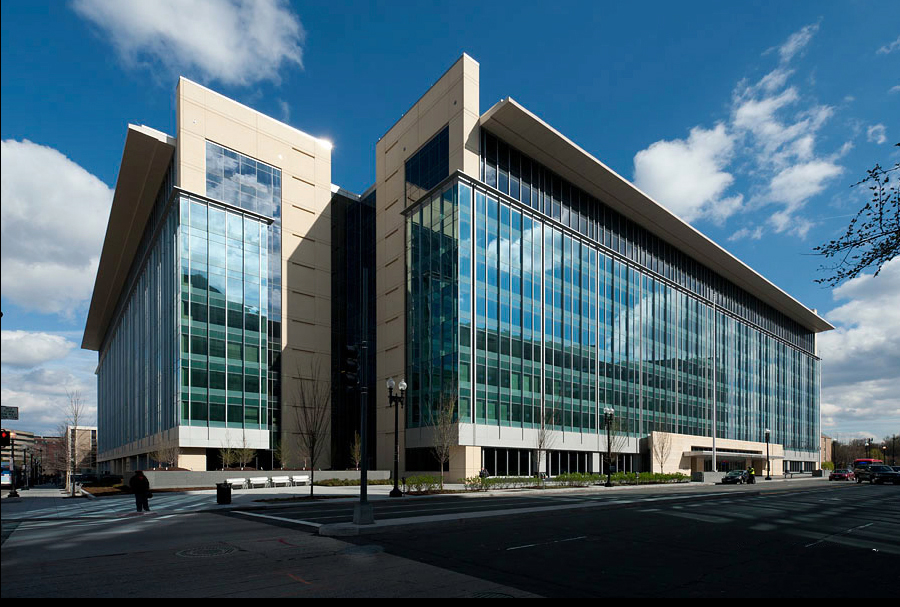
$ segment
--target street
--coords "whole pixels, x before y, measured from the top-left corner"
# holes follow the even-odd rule
[[[172,496],[172,507],[145,516],[118,509],[101,499],[66,516],[29,516],[27,520],[3,518],[2,596],[311,596],[647,596],[709,597],[714,596],[895,596],[900,568],[900,487],[807,480],[746,486],[693,485],[622,490],[511,492],[485,497],[470,494],[373,500],[378,525],[351,533],[352,501],[331,501],[195,512],[177,510],[192,506],[186,496]],[[872,572],[864,586],[846,583],[847,569]]]

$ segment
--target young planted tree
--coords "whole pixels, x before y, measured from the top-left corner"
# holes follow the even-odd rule
[[[310,496],[314,494],[314,482],[315,470],[322,457],[329,448],[332,385],[329,376],[323,372],[321,364],[314,362],[309,365],[308,374],[304,378],[298,368],[299,379],[292,400],[287,404],[293,414],[297,430],[293,433],[300,451],[309,462],[311,470],[310,483]]]
[[[351,446],[351,450],[350,455],[353,462],[356,470],[359,470],[362,458],[361,445],[361,437],[359,432],[354,432],[354,441]]]
[[[177,466],[178,458],[180,454],[180,449],[176,443],[170,443],[161,447],[152,453],[151,455],[156,462],[165,468]]]
[[[67,401],[62,407],[62,421],[60,428],[66,452],[66,482],[71,492],[71,496],[75,498],[75,484],[72,478],[76,472],[79,460],[79,454],[84,450],[80,448],[78,430],[79,424],[83,423],[86,412],[86,406],[78,390],[70,391],[66,389]]]
[[[432,413],[433,431],[433,452],[439,464],[441,477],[440,486],[442,491],[444,487],[444,466],[449,462],[452,448],[457,442],[457,429],[455,425],[456,418],[457,396],[454,392],[446,392],[441,395]]]
[[[672,447],[672,435],[667,432],[661,432],[657,431],[652,434],[652,449],[653,455],[659,465],[660,473],[664,473],[664,465],[670,455]]]
[[[232,468],[238,461],[237,449],[233,445],[230,439],[226,439],[219,451],[219,455],[221,460],[223,471]]]
[[[540,417],[541,424],[537,431],[535,440],[536,462],[538,467],[537,471],[543,485],[547,471],[545,470],[546,454],[555,444],[558,438],[558,432],[555,427],[559,425],[559,412],[553,408],[547,407],[543,411]]]
[[[256,457],[257,451],[249,446],[247,443],[246,434],[242,432],[242,439],[241,446],[235,450],[235,457],[242,470],[246,468],[251,461]]]

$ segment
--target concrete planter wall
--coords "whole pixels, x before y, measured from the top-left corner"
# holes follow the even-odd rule
[[[149,479],[151,489],[204,488],[215,488],[216,484],[231,478],[242,478],[303,475],[310,476],[311,471],[295,470],[247,470],[243,471],[144,471],[145,476]],[[360,479],[360,471],[317,471],[315,473],[315,481],[331,479]],[[390,471],[370,471],[366,477],[370,480],[385,480],[390,478]],[[126,474],[124,482],[128,484],[134,472]]]

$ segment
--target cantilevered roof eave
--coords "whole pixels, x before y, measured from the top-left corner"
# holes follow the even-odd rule
[[[96,278],[82,343],[82,349],[100,351],[108,328],[148,221],[158,192],[177,146],[173,137],[147,126],[129,125]]]
[[[511,98],[507,98],[495,104],[480,117],[479,124],[540,162],[558,174],[683,251],[698,261],[814,332],[821,332],[835,329],[831,324],[663,206]]]

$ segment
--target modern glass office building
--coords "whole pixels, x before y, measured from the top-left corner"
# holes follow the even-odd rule
[[[331,184],[331,146],[184,79],[179,82],[177,137],[133,125],[129,130],[83,346],[98,351],[100,461],[128,467],[145,464],[155,449],[170,443],[181,448],[183,467],[214,468],[223,446],[249,446],[261,468],[290,458],[298,421],[293,412],[298,383],[319,367],[331,382],[329,466],[350,467],[349,452],[360,426],[359,385],[345,386],[348,368],[343,352],[363,346],[370,468],[391,469],[394,453],[394,413],[381,386],[390,378],[409,382],[399,434],[401,470],[432,472],[436,411],[449,400],[456,408],[450,478],[473,476],[484,467],[493,475],[601,471],[608,446],[604,410],[613,410],[617,470],[657,470],[652,447],[666,438],[674,443],[662,469],[690,472],[752,465],[762,470],[768,450],[774,470],[811,470],[819,465],[820,405],[816,334],[834,327],[652,199],[516,102],[505,98],[482,114],[479,104],[479,65],[465,54],[376,143],[376,181],[361,197]]]
[[[178,137],[130,125],[83,345],[98,352],[98,421],[101,464],[118,472],[154,464],[161,450],[177,446],[180,466],[198,470],[221,468],[223,451],[241,449],[252,452],[252,466],[269,467],[277,461],[283,434],[285,393],[282,389],[282,365],[286,359],[299,378],[299,357],[330,359],[330,344],[317,333],[330,327],[330,315],[314,313],[331,302],[328,290],[298,284],[290,294],[283,289],[285,272],[330,276],[330,261],[304,249],[303,240],[330,222],[319,199],[330,195],[330,145],[264,116],[182,78],[178,90]],[[287,250],[282,233],[287,226],[294,238]],[[294,337],[294,349],[285,348],[288,335]]]
[[[469,90],[477,81],[478,65],[465,56],[385,136],[384,155],[401,146],[405,209],[405,375],[409,383],[405,435],[407,460],[426,468],[439,405],[449,397],[458,401],[458,449],[451,455],[450,470],[468,476],[485,467],[491,475],[602,471],[607,445],[604,409],[613,409],[617,470],[658,470],[651,454],[654,441],[667,434],[675,441],[663,468],[688,472],[765,465],[767,441],[773,470],[810,470],[819,466],[819,364],[815,335],[832,326],[672,214],[651,199],[510,98],[481,115]],[[447,99],[447,124],[434,117],[438,94]]]

